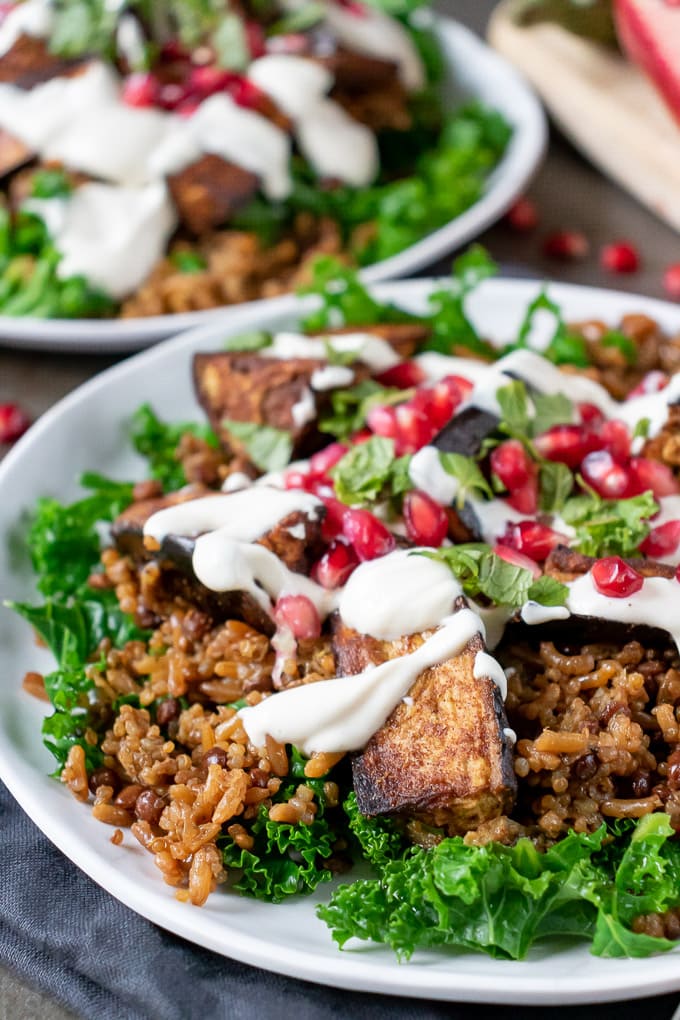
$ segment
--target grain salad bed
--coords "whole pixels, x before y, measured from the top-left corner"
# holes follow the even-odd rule
[[[587,935],[596,955],[645,955],[669,948],[676,936],[678,625],[672,602],[680,534],[672,364],[676,337],[643,315],[566,326],[553,305],[553,331],[541,357],[531,349],[536,323],[531,314],[505,350],[495,352],[467,318],[468,289],[493,268],[473,250],[419,316],[374,302],[350,274],[328,283],[300,333],[247,334],[196,359],[196,384],[213,427],[164,423],[147,407],[135,416],[132,441],[148,460],[150,480],[133,484],[86,476],[90,494],[68,510],[44,500],[32,526],[31,545],[45,607],[17,607],[58,652],[58,672],[26,677],[32,693],[46,689],[57,711],[44,725],[64,782],[125,845],[136,836],[181,898],[199,905],[222,883],[263,899],[284,900],[340,874],[340,883],[320,911],[340,943],[356,936],[386,942],[404,957],[420,946],[463,946],[510,958],[524,957],[533,941],[554,933]],[[229,380],[247,355],[246,402],[236,409]],[[289,374],[272,411],[263,381],[274,368]],[[357,880],[345,873],[360,855],[373,865],[377,877]],[[98,520],[115,521],[103,555],[93,526]],[[356,724],[367,716],[378,723],[359,739]],[[208,366],[224,385],[203,387]]]

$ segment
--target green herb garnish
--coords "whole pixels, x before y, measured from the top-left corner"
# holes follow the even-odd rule
[[[265,472],[278,470],[286,466],[290,461],[293,446],[291,436],[289,432],[270,426],[238,421],[230,419],[223,419],[222,424],[223,428],[233,435],[244,448],[249,458],[256,467]]]

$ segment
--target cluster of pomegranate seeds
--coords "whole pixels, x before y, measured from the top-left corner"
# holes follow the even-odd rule
[[[568,542],[568,537],[537,521],[522,521],[516,523],[508,522],[505,532],[499,537],[500,544],[515,550],[535,562],[543,562],[557,545]]]
[[[425,492],[418,490],[414,490],[406,494],[403,504],[403,514],[408,537],[418,545],[434,547],[439,547],[447,536],[449,524],[447,515],[443,507],[435,501]]]
[[[9,444],[15,442],[27,431],[31,424],[31,420],[26,413],[18,404],[10,402],[0,404],[0,444]]]
[[[289,629],[297,640],[319,638],[321,631],[321,621],[317,610],[313,602],[306,595],[283,595],[277,600],[274,611],[274,616],[277,626]]]
[[[640,257],[638,251],[634,245],[627,241],[618,241],[603,246],[600,253],[600,261],[602,268],[609,272],[620,274],[633,273],[640,268]]]
[[[647,537],[639,547],[642,554],[651,558],[658,558],[674,554],[680,545],[680,520],[673,520],[652,529]]]
[[[548,235],[545,239],[543,245],[543,251],[546,256],[564,261],[574,261],[586,258],[590,250],[590,244],[586,235],[579,231],[567,230],[561,230]]]
[[[618,556],[611,556],[598,560],[592,567],[591,574],[594,586],[600,594],[615,598],[623,598],[633,595],[642,588],[644,579],[640,573]]]
[[[377,382],[386,387],[391,387],[401,389],[407,389],[419,386],[425,379],[425,373],[417,362],[411,360],[401,362],[380,373],[375,376]]]
[[[502,443],[492,451],[490,459],[491,469],[509,493],[507,499],[511,506],[520,512],[528,515],[536,512],[538,507],[538,476],[537,467],[520,441],[512,439]]]
[[[537,226],[539,218],[537,209],[533,201],[526,196],[521,196],[508,211],[506,215],[506,221],[511,228],[518,232],[527,232],[532,230]]]
[[[431,385],[415,385],[415,393],[408,399],[396,405],[377,405],[368,412],[366,423],[373,434],[394,440],[396,454],[400,456],[414,453],[429,443],[440,430],[448,423],[458,407],[471,391],[472,385],[468,380],[456,375],[450,375]],[[378,379],[382,384],[411,389],[421,370],[414,362],[404,362],[381,374]]]

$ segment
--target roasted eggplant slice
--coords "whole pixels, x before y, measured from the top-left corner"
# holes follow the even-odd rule
[[[253,198],[258,189],[259,181],[256,175],[213,154],[206,154],[184,169],[168,178],[168,186],[182,223],[195,235],[200,235],[223,224],[240,208]]]
[[[504,707],[497,685],[489,678],[474,678],[475,655],[485,649],[481,637],[476,635],[461,654],[419,675],[407,698],[396,707],[385,724],[353,760],[354,785],[360,810],[370,816],[385,814],[443,828],[450,834],[461,834],[509,810],[514,802],[516,786]],[[385,642],[358,633],[335,620],[333,646],[340,674],[353,674],[415,650],[431,633],[427,632]]]

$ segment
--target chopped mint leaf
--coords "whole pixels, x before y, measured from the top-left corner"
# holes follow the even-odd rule
[[[562,518],[577,530],[572,545],[584,554],[597,557],[613,555],[629,556],[635,553],[650,531],[649,519],[658,511],[659,506],[649,491],[630,498],[610,501],[604,500],[591,491],[567,500],[562,510]]]
[[[331,470],[331,475],[334,480],[337,498],[348,505],[355,505],[375,501],[380,495],[390,476],[395,459],[393,440],[373,435],[371,439],[350,449]]]
[[[36,170],[31,179],[31,196],[40,199],[49,199],[68,196],[72,190],[72,185],[66,172],[60,169],[44,169]]]
[[[223,349],[230,352],[255,352],[271,346],[272,342],[272,336],[269,332],[262,330],[252,330],[226,339],[223,344]]]
[[[380,405],[395,405],[408,399],[414,391],[383,387],[373,380],[367,379],[348,389],[338,389],[331,393],[331,413],[321,418],[319,427],[322,432],[330,434],[341,440],[346,438],[363,427],[368,413],[372,407]]]
[[[312,267],[312,283],[300,289],[299,293],[316,295],[320,300],[320,305],[302,320],[302,328],[309,333],[317,333],[329,328],[354,325],[368,326],[379,323],[423,321],[393,305],[381,304],[373,298],[360,280],[357,272],[330,256],[322,256],[314,260]]]
[[[217,58],[218,66],[227,70],[236,71],[245,71],[251,58],[244,21],[237,13],[223,10],[217,24],[212,33],[211,39]]]
[[[574,422],[573,403],[564,393],[546,394],[532,392],[531,399],[533,406],[532,435],[537,436],[547,431],[554,426]]]
[[[206,260],[201,255],[194,251],[179,250],[174,252],[170,255],[170,260],[179,271],[185,274],[195,274],[201,272],[206,269],[207,265]]]
[[[572,473],[566,465],[546,460],[541,462],[539,469],[540,495],[540,509],[546,513],[559,513],[562,509],[573,488],[574,481]]]
[[[439,457],[443,468],[458,480],[458,490],[456,496],[456,504],[460,510],[467,499],[493,498],[493,493],[491,488],[478,465],[474,459],[457,453],[449,452],[440,452]]]
[[[601,338],[600,342],[601,346],[608,347],[615,347],[621,351],[628,365],[632,366],[636,364],[638,357],[638,351],[634,342],[630,337],[618,330],[610,330]]]
[[[389,486],[393,496],[398,497],[404,494],[413,488],[413,484],[410,477],[410,467],[412,455],[404,455],[394,460],[390,468]]]
[[[498,389],[496,393],[496,398],[501,411],[502,427],[510,434],[522,438],[528,437],[531,417],[531,410],[526,387],[524,383],[519,380],[515,380]]]
[[[544,606],[561,606],[565,604],[568,593],[568,587],[556,579],[547,575],[544,575],[539,578],[529,587],[528,598]]]
[[[265,425],[259,425],[255,423],[224,419],[221,425],[242,444],[249,458],[256,467],[265,472],[280,470],[290,462],[292,451],[292,440],[289,432]]]
[[[568,588],[563,586],[563,592],[551,584],[536,588],[532,572],[522,567],[511,564],[494,553],[490,546],[484,543],[464,543],[456,546],[444,547],[436,550],[416,553],[438,560],[448,566],[460,582],[466,595],[473,598],[483,595],[495,604],[518,608],[535,595],[530,594],[534,590],[553,599],[548,605],[564,604]]]
[[[639,420],[636,424],[633,430],[632,435],[633,438],[641,438],[645,439],[648,438],[651,421],[648,417]]]
[[[529,347],[528,343],[536,315],[541,311],[549,312],[554,318],[555,326],[552,338],[542,353],[544,357],[556,364],[573,364],[585,368],[590,362],[586,342],[581,336],[570,334],[563,320],[559,306],[549,298],[544,289],[529,305],[518,333],[517,341],[506,348],[506,353],[515,349]]]

